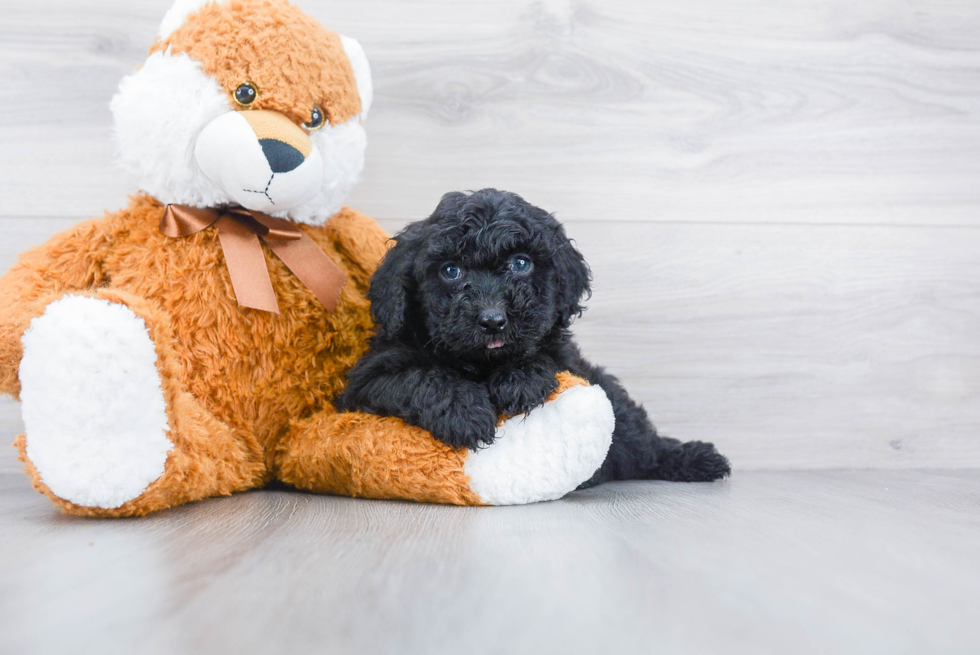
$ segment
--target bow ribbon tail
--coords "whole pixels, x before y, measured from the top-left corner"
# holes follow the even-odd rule
[[[222,215],[215,223],[236,298],[239,305],[279,314],[279,307],[269,274],[260,239],[251,229],[227,215]]]
[[[211,226],[220,218],[221,212],[214,209],[202,208],[197,208],[179,205],[167,204],[164,210],[159,228],[164,235],[173,238],[180,238],[190,236]]]
[[[333,310],[339,301],[347,279],[342,270],[305,232],[300,231],[300,238],[282,239],[274,238],[270,235],[264,237],[264,241],[294,275],[310,289],[328,312]]]

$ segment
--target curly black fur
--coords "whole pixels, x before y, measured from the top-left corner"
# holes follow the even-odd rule
[[[585,361],[571,339],[570,322],[583,311],[582,299],[590,293],[590,269],[553,216],[513,194],[488,188],[477,192],[446,194],[430,218],[406,226],[372,278],[369,294],[377,330],[366,356],[349,371],[346,391],[334,401],[338,410],[358,410],[399,417],[426,430],[449,445],[474,449],[493,441],[498,414],[516,415],[540,406],[556,387],[556,374],[565,369],[601,387],[612,401],[616,420],[612,446],[603,465],[583,487],[618,479],[660,479],[682,481],[712,481],[730,474],[729,462],[708,443],[679,441],[659,436],[642,407],[636,404],[613,376]]]

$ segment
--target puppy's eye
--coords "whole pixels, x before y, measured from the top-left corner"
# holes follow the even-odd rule
[[[237,87],[233,95],[235,102],[239,105],[245,107],[249,106],[256,100],[258,93],[257,87],[252,82],[246,82]]]
[[[444,279],[449,280],[456,280],[460,278],[462,274],[461,268],[453,264],[449,264],[444,266],[441,270],[441,274]]]
[[[325,124],[325,115],[322,109],[318,106],[314,106],[311,112],[311,117],[309,121],[303,124],[304,128],[309,131],[314,131],[319,129]]]
[[[510,267],[512,271],[520,273],[526,273],[530,271],[532,267],[532,263],[530,258],[525,256],[515,256],[510,263]]]

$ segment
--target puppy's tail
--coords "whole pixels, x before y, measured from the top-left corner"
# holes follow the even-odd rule
[[[731,472],[731,466],[726,457],[717,451],[713,444],[699,441],[683,442],[654,434],[642,440],[617,440],[616,435],[606,459],[590,480],[582,484],[579,488],[587,488],[607,481],[639,479],[660,480],[682,482],[709,482],[727,477]]]
[[[698,441],[684,442],[658,435],[645,410],[632,399],[616,378],[601,368],[587,363],[574,346],[569,346],[574,363],[572,371],[603,389],[612,404],[616,421],[611,447],[603,464],[590,480],[582,484],[580,488],[590,487],[603,482],[615,480],[646,479],[686,482],[708,482],[727,477],[732,470],[728,460],[716,450],[713,444]]]
[[[676,439],[660,436],[650,421],[643,407],[635,403],[618,384],[614,386],[606,384],[612,388],[605,389],[612,400],[616,422],[612,444],[604,462],[592,478],[579,488],[586,488],[606,481],[619,480],[644,479],[689,482],[709,482],[727,477],[732,472],[728,459],[718,452],[713,444],[699,441],[682,442]]]
[[[643,478],[683,482],[707,482],[727,477],[731,472],[731,466],[726,457],[717,451],[713,444],[699,441],[681,442],[672,438],[657,437],[661,446],[655,465],[643,472]]]

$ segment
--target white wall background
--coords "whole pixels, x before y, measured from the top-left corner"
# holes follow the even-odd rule
[[[666,434],[713,441],[741,468],[980,467],[980,4],[972,0],[786,0],[777,3],[748,0],[497,0],[479,3],[456,0],[305,0],[300,4],[328,27],[359,38],[373,64],[376,90],[365,179],[349,203],[393,229],[428,214],[444,191],[494,186],[512,190],[558,214],[595,269],[595,294],[577,332],[587,355],[619,374]],[[0,0],[0,268],[10,267],[19,251],[78,221],[121,206],[135,186],[112,163],[108,102],[120,78],[140,64],[170,0]],[[10,442],[20,428],[17,404],[0,400],[0,438]]]

